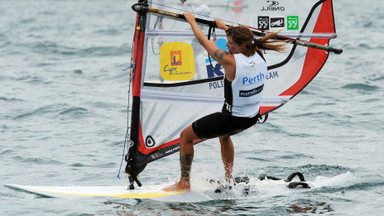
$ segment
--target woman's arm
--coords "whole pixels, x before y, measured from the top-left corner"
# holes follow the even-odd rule
[[[216,19],[214,20],[215,22],[217,27],[223,29],[225,31],[229,28],[225,23],[220,20]]]
[[[225,68],[227,72],[227,67],[235,66],[235,62],[233,56],[227,52],[223,50],[218,48],[215,43],[207,39],[205,35],[202,31],[198,25],[195,20],[195,16],[194,15],[189,13],[184,13],[186,14],[183,14],[187,22],[190,24],[196,38],[199,42],[215,60],[225,67]]]

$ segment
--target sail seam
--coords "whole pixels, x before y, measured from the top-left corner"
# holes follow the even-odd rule
[[[164,101],[164,102],[185,103],[197,103],[208,104],[212,105],[223,104],[224,98],[220,96],[209,96],[201,94],[188,94],[188,95],[180,93],[165,91],[142,89],[141,101],[155,101],[159,102]],[[288,95],[284,96],[270,97],[263,97],[261,103],[262,106],[274,106],[278,105],[288,102],[292,96]]]

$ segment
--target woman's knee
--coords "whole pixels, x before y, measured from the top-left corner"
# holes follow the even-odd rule
[[[223,143],[227,143],[230,139],[230,135],[223,135],[219,137],[220,142]]]
[[[194,131],[193,130],[191,126],[190,126],[186,128],[180,133],[180,137],[181,141],[191,142],[192,141],[198,138]]]

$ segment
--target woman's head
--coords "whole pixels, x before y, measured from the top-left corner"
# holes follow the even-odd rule
[[[229,27],[226,31],[226,32],[228,39],[228,48],[231,53],[231,45],[236,45],[241,49],[237,52],[240,52],[246,55],[253,55],[255,52],[257,47],[254,43],[253,38],[254,38],[253,34],[250,30],[250,29],[244,26],[238,26],[234,27]]]

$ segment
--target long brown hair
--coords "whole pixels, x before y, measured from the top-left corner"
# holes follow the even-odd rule
[[[279,33],[280,32],[275,32],[269,33],[263,37],[256,39],[254,39],[254,35],[248,27],[239,25],[241,26],[231,27],[229,27],[226,31],[227,36],[232,36],[233,41],[237,44],[241,46],[244,42],[246,50],[242,53],[248,56],[253,55],[256,51],[258,49],[279,51],[280,52],[285,50],[285,45],[286,45],[283,41],[277,40],[272,39],[273,37]]]

